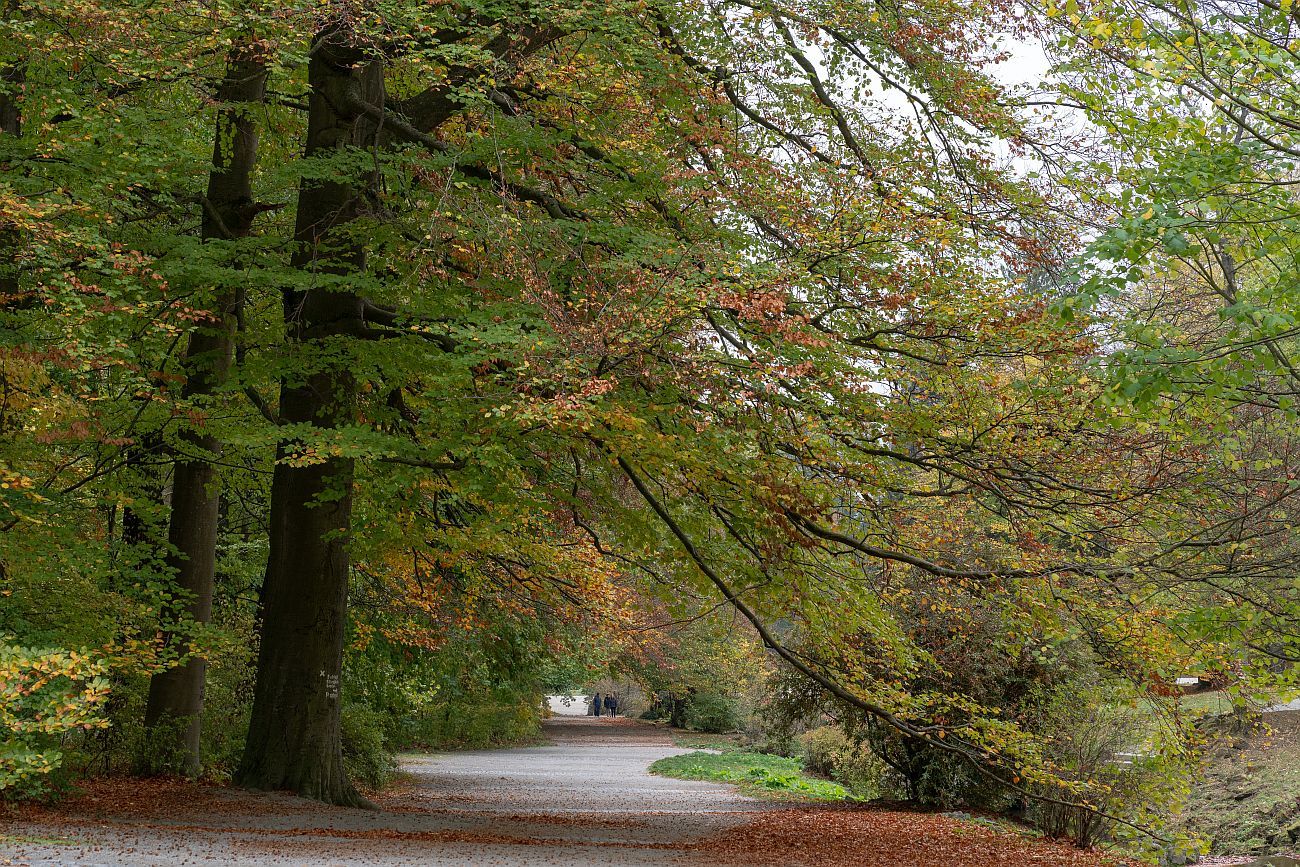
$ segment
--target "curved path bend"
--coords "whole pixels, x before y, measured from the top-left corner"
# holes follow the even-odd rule
[[[334,808],[282,795],[264,795],[178,783],[122,781],[91,784],[83,796],[55,809],[27,808],[0,818],[0,864],[136,867],[140,865],[383,865],[657,865],[682,863],[693,842],[726,831],[754,817],[764,804],[736,794],[730,786],[650,776],[645,770],[654,760],[687,751],[674,747],[667,732],[627,720],[561,716],[544,723],[548,744],[516,749],[402,756],[403,783],[379,798],[380,811]]]

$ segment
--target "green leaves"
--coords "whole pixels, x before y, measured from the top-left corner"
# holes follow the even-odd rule
[[[61,737],[73,732],[105,727],[109,724],[101,713],[109,694],[105,663],[85,652],[50,648],[41,649],[21,647],[0,639],[0,794],[30,796],[41,790],[41,780],[60,766],[63,756],[57,745]]]

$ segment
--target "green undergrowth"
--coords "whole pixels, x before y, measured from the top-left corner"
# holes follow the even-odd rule
[[[771,800],[839,801],[851,798],[850,793],[840,784],[806,775],[799,760],[761,753],[729,751],[725,752],[695,752],[661,759],[650,766],[650,773],[681,779],[723,782],[737,785],[743,794]]]
[[[1179,702],[1184,711],[1196,716],[1229,714],[1233,708],[1231,699],[1221,691],[1210,691],[1198,693],[1190,693],[1180,697]]]
[[[740,736],[735,734],[721,734],[675,730],[671,733],[674,745],[685,749],[702,750],[712,750],[724,752],[737,750],[740,745]]]

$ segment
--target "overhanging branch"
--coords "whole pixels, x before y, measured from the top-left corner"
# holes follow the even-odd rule
[[[753,626],[765,646],[778,655],[784,662],[840,700],[880,720],[904,735],[941,751],[956,754],[971,764],[978,772],[1008,789],[1034,801],[1078,809],[1131,828],[1156,840],[1169,842],[1149,829],[1124,818],[1087,805],[1032,792],[994,770],[989,763],[1004,763],[1002,758],[970,743],[947,737],[947,729],[940,726],[918,726],[901,719],[883,706],[857,696],[807,663],[795,652],[776,639],[763,621],[730,587],[728,583],[699,551],[690,537],[667,510],[628,461],[620,455],[614,455],[618,466],[664,525],[677,540],[691,561],[718,590],[730,605]],[[1016,776],[1015,768],[1007,768]]]

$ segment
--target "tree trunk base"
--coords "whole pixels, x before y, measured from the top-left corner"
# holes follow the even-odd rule
[[[312,776],[299,780],[288,780],[254,772],[240,773],[235,782],[242,788],[259,791],[276,792],[287,792],[297,796],[337,806],[374,810],[379,809],[377,805],[361,794],[342,772],[325,776]]]

